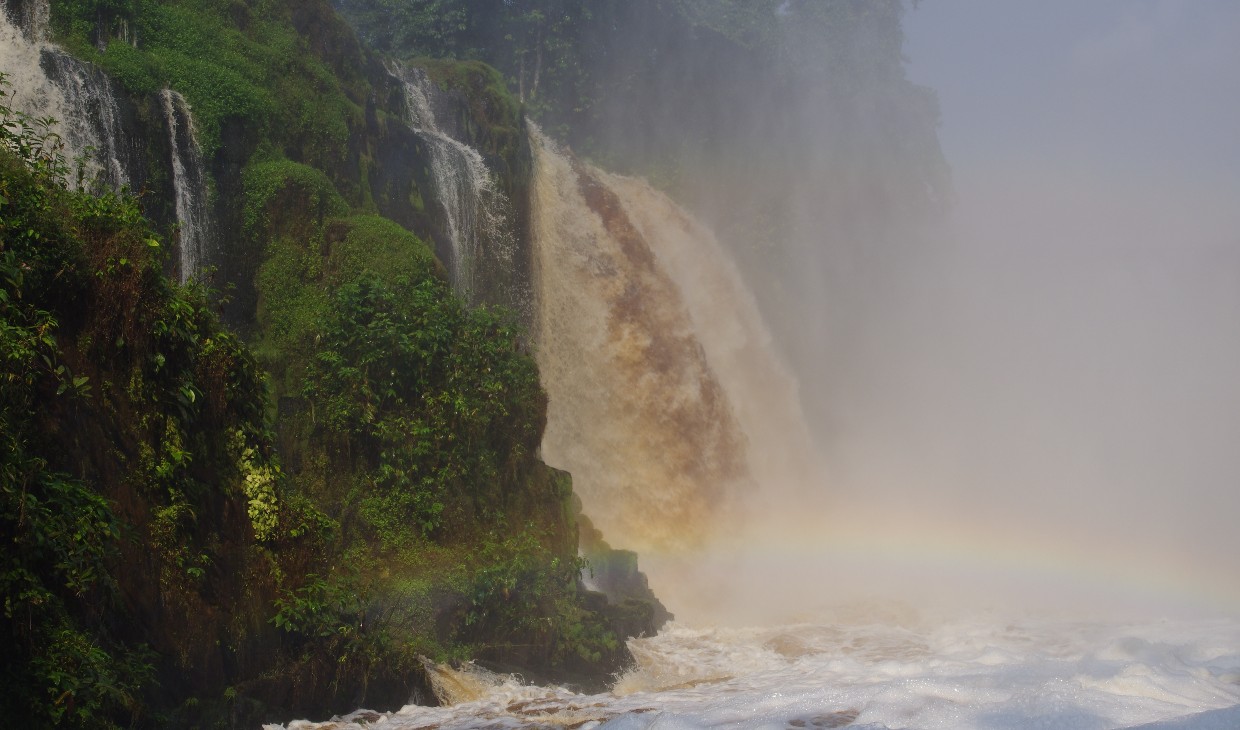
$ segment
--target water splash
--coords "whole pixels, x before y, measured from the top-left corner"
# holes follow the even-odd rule
[[[455,668],[420,658],[436,699],[444,706],[450,706],[480,700],[502,686],[512,678],[497,674],[471,663],[466,663]]]
[[[393,64],[388,70],[402,85],[405,97],[408,124],[427,146],[430,158],[430,170],[438,203],[442,206],[450,249],[445,257],[455,290],[473,304],[482,296],[488,267],[502,272],[512,268],[514,255],[514,237],[509,224],[511,203],[496,184],[480,152],[442,132],[437,123],[432,101],[438,91],[422,69]]]
[[[175,194],[175,206],[179,229],[179,275],[182,283],[200,274],[203,265],[210,236],[210,221],[205,174],[200,147],[196,141],[191,110],[184,98],[176,91],[165,89],[159,93],[169,137],[172,177]]]

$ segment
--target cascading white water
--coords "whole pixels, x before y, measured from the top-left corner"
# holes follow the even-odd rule
[[[125,143],[115,91],[106,76],[96,68],[72,57],[48,41],[49,6],[46,0],[19,3],[3,3],[0,15],[0,72],[7,74],[12,94],[11,105],[35,119],[54,118],[59,124],[53,129],[63,137],[67,158],[84,160],[88,183],[97,179],[107,188],[118,189],[130,181],[124,160]]]
[[[179,275],[182,283],[199,274],[206,254],[206,247],[210,239],[210,221],[205,174],[201,151],[196,139],[190,107],[179,93],[170,89],[164,89],[160,93],[169,139],[176,212],[179,228]]]
[[[10,21],[20,29],[26,39],[33,43],[43,43],[49,39],[50,13],[50,2],[46,0],[25,0],[17,3],[12,0],[4,0],[0,5]]]
[[[772,352],[768,333],[736,269],[707,229],[666,197],[639,180],[610,175],[566,155],[542,135],[535,132],[534,263],[538,306],[538,359],[549,402],[543,459],[572,473],[587,512],[611,542],[647,553],[696,546],[712,536],[741,529],[740,516],[753,517],[756,506],[773,491],[803,487],[813,474],[805,458],[812,453],[796,395],[795,383]]]
[[[448,263],[454,288],[469,301],[475,302],[483,282],[479,280],[482,265],[504,269],[511,267],[513,256],[513,236],[509,223],[510,202],[498,188],[480,152],[442,132],[437,124],[431,100],[433,94],[432,83],[422,69],[395,64],[388,71],[401,82],[404,92],[409,125],[427,145],[430,155],[430,170],[437,200],[443,208],[451,250]]]
[[[117,101],[117,95],[110,80],[100,70],[57,49],[52,48],[44,51],[44,66],[51,71],[51,76],[70,102],[70,108],[74,110],[64,121],[72,136],[91,140],[94,151],[91,164],[98,165],[100,181],[108,188],[119,189],[130,183],[126,162],[126,137],[122,128],[121,114]]]

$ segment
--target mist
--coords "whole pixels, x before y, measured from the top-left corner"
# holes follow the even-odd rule
[[[1240,325],[1240,45],[1240,9],[1229,3],[1131,2],[1019,4],[934,0],[903,15],[907,79],[938,93],[941,143],[951,182],[935,186],[933,160],[897,150],[899,131],[846,130],[826,124],[816,146],[784,159],[786,214],[779,254],[748,255],[711,192],[698,201],[736,251],[797,376],[817,451],[809,457],[819,476],[807,485],[767,484],[745,506],[747,522],[680,568],[667,592],[717,619],[726,604],[746,616],[855,597],[882,587],[919,601],[933,588],[959,593],[967,582],[993,594],[1008,579],[1052,600],[1081,587],[1125,601],[1175,602],[1235,609],[1240,605],[1240,530]],[[838,150],[861,143],[909,180],[926,181],[928,203],[901,207],[856,179]],[[793,120],[833,119],[828,98],[806,94],[783,111]],[[851,194],[848,209],[826,201]]]

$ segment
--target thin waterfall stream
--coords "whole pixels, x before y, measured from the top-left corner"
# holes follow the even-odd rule
[[[442,208],[449,250],[439,252],[449,269],[454,289],[472,304],[477,302],[485,266],[503,270],[511,267],[513,258],[513,233],[509,228],[510,204],[503,192],[499,190],[482,156],[477,150],[442,131],[437,123],[432,98],[439,92],[423,69],[395,63],[388,71],[402,83],[409,125],[427,145],[430,159],[430,170],[435,188],[435,199]]]
[[[207,188],[201,150],[196,139],[192,115],[188,104],[179,92],[164,88],[159,94],[169,138],[170,162],[178,227],[179,275],[182,283],[199,275],[207,259],[210,236],[210,213]]]

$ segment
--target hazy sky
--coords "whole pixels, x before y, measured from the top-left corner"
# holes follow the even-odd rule
[[[1240,191],[1240,3],[1233,0],[925,0],[905,17],[910,78],[939,92],[943,115],[941,138],[946,155],[959,176],[968,176],[979,161],[1074,160],[1100,168],[1102,173],[1187,177],[1229,185],[1233,192]]]
[[[937,91],[942,109],[941,141],[957,190],[951,232],[944,241],[892,260],[882,308],[869,310],[849,353],[856,363],[832,411],[839,423],[830,462],[843,485],[887,515],[902,509],[926,525],[932,512],[973,525],[1002,525],[1009,534],[1024,530],[1032,541],[1058,546],[1075,534],[1092,554],[1105,544],[1130,562],[1174,557],[1190,568],[1213,562],[1240,596],[1240,537],[1233,522],[1240,513],[1240,226],[1240,0],[925,0],[905,17],[910,78]]]

